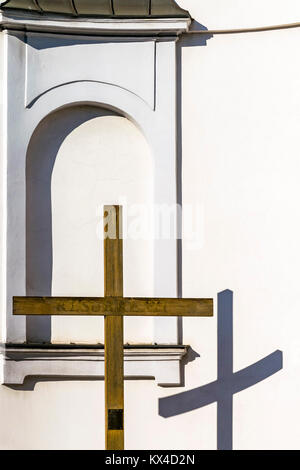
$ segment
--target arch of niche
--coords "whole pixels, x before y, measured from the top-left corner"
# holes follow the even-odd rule
[[[3,144],[1,148],[1,287],[1,340],[7,345],[2,354],[3,364],[3,382],[8,383],[21,383],[26,375],[100,375],[92,369],[92,361],[85,359],[86,370],[75,360],[63,362],[64,353],[55,352],[56,361],[43,361],[36,351],[34,361],[28,359],[33,354],[27,342],[26,319],[12,317],[11,304],[13,295],[26,295],[27,284],[26,245],[26,196],[27,192],[26,165],[29,144],[36,129],[51,113],[71,107],[86,106],[107,109],[129,119],[140,131],[150,150],[153,173],[152,200],[154,206],[163,204],[175,208],[177,201],[177,133],[176,42],[179,34],[188,29],[191,20],[186,17],[147,19],[127,19],[117,23],[110,20],[66,21],[62,19],[34,18],[24,12],[16,14],[6,11],[1,14],[2,31],[1,51],[4,65],[1,77],[4,90],[4,99],[1,116],[1,130]],[[125,374],[132,376],[153,376],[162,384],[179,383],[179,362],[186,349],[178,344],[177,319],[158,319],[153,321],[153,343],[169,345],[167,349],[156,349],[149,352],[142,348],[126,353]],[[177,297],[177,240],[153,240],[153,296]],[[90,353],[84,350],[79,353],[88,358]],[[25,24],[30,31],[26,32],[19,30]],[[54,357],[50,349],[42,353]],[[98,350],[97,356],[102,363],[102,357]],[[111,37],[112,26],[115,30]]]

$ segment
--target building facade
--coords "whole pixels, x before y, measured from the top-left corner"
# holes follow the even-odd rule
[[[1,98],[0,117],[1,149],[0,175],[1,319],[0,449],[104,449],[104,341],[103,318],[25,318],[12,316],[12,296],[104,296],[102,213],[104,204],[122,204],[124,216],[124,294],[129,297],[214,297],[214,318],[126,318],[124,340],[126,449],[298,449],[299,391],[299,290],[298,286],[300,221],[298,213],[299,185],[298,137],[299,133],[299,27],[285,27],[298,21],[300,10],[297,0],[252,2],[209,0],[60,1],[48,0],[13,0],[1,2],[0,69]],[[274,30],[263,27],[278,25]]]

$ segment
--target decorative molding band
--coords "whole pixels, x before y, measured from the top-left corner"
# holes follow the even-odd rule
[[[26,107],[30,108],[40,97],[52,90],[75,83],[86,83],[86,88],[91,83],[113,87],[117,87],[139,98],[153,111],[155,107],[156,55],[156,45],[157,39],[151,37],[145,38],[130,38],[123,40],[119,38],[105,37],[98,40],[94,38],[70,35],[53,34],[27,33],[26,44],[26,95],[25,99]],[[68,63],[68,67],[64,67],[64,63]],[[100,68],[99,64],[103,64]]]
[[[44,32],[74,34],[89,35],[138,36],[178,36],[189,31],[191,20],[190,18],[154,18],[144,19],[140,18],[132,19],[125,19],[69,18],[65,18],[55,15],[50,18],[43,16],[37,16],[26,13],[20,14],[14,11],[12,12],[4,12],[0,13],[0,27],[3,31],[5,29],[38,32]]]
[[[2,384],[11,385],[23,384],[24,380],[27,376],[46,377],[98,378],[104,378],[104,346],[83,346],[63,345],[27,346],[21,345],[7,345],[2,347],[0,354],[2,365]],[[124,378],[136,378],[155,379],[158,385],[163,386],[180,385],[180,363],[188,350],[188,346],[124,346]]]

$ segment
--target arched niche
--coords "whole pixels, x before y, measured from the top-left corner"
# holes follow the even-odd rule
[[[12,315],[12,300],[13,296],[26,294],[26,205],[26,156],[30,140],[39,123],[53,112],[65,107],[86,104],[112,109],[123,116],[126,116],[141,129],[150,147],[153,160],[153,209],[167,206],[174,214],[179,194],[177,184],[178,171],[177,150],[176,73],[176,36],[155,38],[155,59],[153,63],[155,105],[153,109],[133,92],[142,53],[147,54],[148,44],[144,37],[131,37],[129,43],[145,43],[146,47],[144,51],[134,54],[134,63],[132,67],[127,67],[126,72],[131,78],[127,90],[117,85],[119,75],[124,73],[124,68],[111,69],[112,75],[108,83],[99,82],[98,72],[101,68],[92,66],[89,73],[91,81],[86,81],[85,72],[80,75],[78,83],[65,83],[64,74],[66,62],[70,67],[68,47],[62,58],[61,53],[65,35],[56,37],[57,41],[47,50],[45,60],[51,63],[51,68],[59,79],[60,86],[54,88],[43,94],[30,107],[26,107],[29,89],[33,85],[28,75],[37,77],[29,74],[28,49],[28,33],[10,31],[7,35],[6,47],[7,67],[7,83],[11,84],[4,95],[5,101],[7,134],[5,144],[1,147],[3,175],[3,190],[0,202],[3,208],[2,227],[2,247],[3,251],[1,276],[2,296],[1,336],[3,343],[23,343],[26,339],[26,318]],[[178,293],[178,247],[177,240],[173,238],[168,239],[156,237],[154,244],[154,286],[153,293],[155,297],[176,297]],[[94,57],[99,57],[99,48],[106,49],[107,42],[115,45],[119,55],[123,57],[127,50],[128,39],[98,37],[91,41],[85,36],[81,36],[81,40],[85,39],[89,42],[79,49],[76,45],[77,59],[72,65],[72,70],[77,73],[77,66],[85,61],[87,50]],[[158,344],[178,344],[177,318],[157,318],[153,321],[154,327],[154,341]],[[18,93],[13,85],[18,80]],[[44,32],[38,35],[43,43]],[[146,86],[148,80],[139,82]],[[134,295],[139,295],[135,289]]]
[[[141,207],[150,207],[153,203],[153,162],[147,141],[139,129],[128,119],[113,111],[99,107],[86,105],[77,105],[61,109],[48,115],[37,127],[28,146],[26,162],[26,295],[104,296],[103,245],[100,237],[102,208],[104,204],[125,204],[130,209],[133,205],[139,211]],[[26,336],[28,342],[83,343],[103,343],[103,319],[82,317],[78,318],[35,318],[27,317]],[[124,296],[153,296],[153,240],[149,240],[124,239]],[[125,342],[148,343],[153,341],[153,324],[151,319],[135,318],[125,320]]]

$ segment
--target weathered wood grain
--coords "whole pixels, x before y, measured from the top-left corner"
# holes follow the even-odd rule
[[[117,307],[114,311],[120,316],[108,316],[107,303],[104,310],[105,316],[104,324],[105,326],[105,423],[106,445],[106,450],[124,450],[124,378],[123,337],[123,319]],[[120,299],[123,295],[123,249],[121,229],[122,213],[122,208],[118,206],[106,206],[104,209],[104,278],[105,296],[116,296]],[[113,419],[114,413],[112,410],[118,410],[119,416],[121,416],[121,426],[116,426]],[[94,304],[94,309],[97,308],[98,304]]]
[[[164,316],[209,317],[213,316],[213,299],[139,298],[123,298],[123,243],[121,234],[122,230],[122,209],[118,206],[104,206],[104,267],[105,297],[13,297],[13,315],[20,315],[99,316],[105,316],[105,424],[106,450],[124,450],[124,394],[123,337],[123,316]]]
[[[14,315],[48,315],[101,316],[188,316],[192,317],[213,316],[213,299],[198,299],[154,298],[125,298],[117,296],[115,297],[100,297],[86,298],[76,297],[72,298],[68,297],[13,297],[13,311]]]

